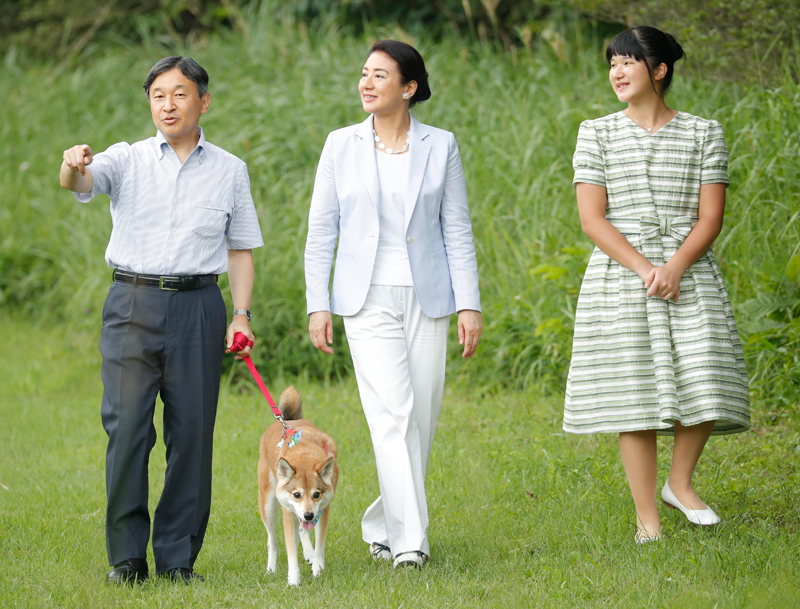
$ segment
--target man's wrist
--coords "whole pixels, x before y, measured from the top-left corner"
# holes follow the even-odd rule
[[[251,321],[251,313],[249,309],[235,309],[233,312],[232,317],[241,316],[245,317],[249,323],[250,319]]]

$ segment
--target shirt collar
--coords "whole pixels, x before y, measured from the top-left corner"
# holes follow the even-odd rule
[[[169,144],[161,131],[157,129],[157,134],[155,138],[157,156],[160,161],[163,157],[164,151],[164,146],[169,146]],[[198,161],[202,164],[204,156],[205,146],[206,142],[204,133],[202,127],[198,126],[199,138],[196,148],[198,152]]]

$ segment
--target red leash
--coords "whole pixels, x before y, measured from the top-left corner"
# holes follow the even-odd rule
[[[287,426],[281,413],[274,401],[250,357],[246,354],[243,359],[247,365],[255,381],[265,397],[271,408],[276,419],[280,421],[284,430],[284,440],[288,439],[290,447],[294,445],[291,440],[299,432]],[[248,340],[245,334],[238,331],[234,336],[233,342],[230,348],[230,352],[238,352],[248,346],[253,347],[253,341]]]

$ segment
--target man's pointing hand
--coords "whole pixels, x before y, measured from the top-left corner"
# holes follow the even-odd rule
[[[63,152],[63,160],[68,167],[74,170],[79,171],[82,176],[85,175],[85,167],[91,164],[93,159],[93,154],[89,145],[77,145]]]

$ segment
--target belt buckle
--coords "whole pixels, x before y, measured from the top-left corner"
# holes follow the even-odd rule
[[[170,288],[164,286],[164,280],[173,280],[180,281],[180,277],[172,276],[159,276],[159,289],[167,291],[179,291],[179,288]]]

